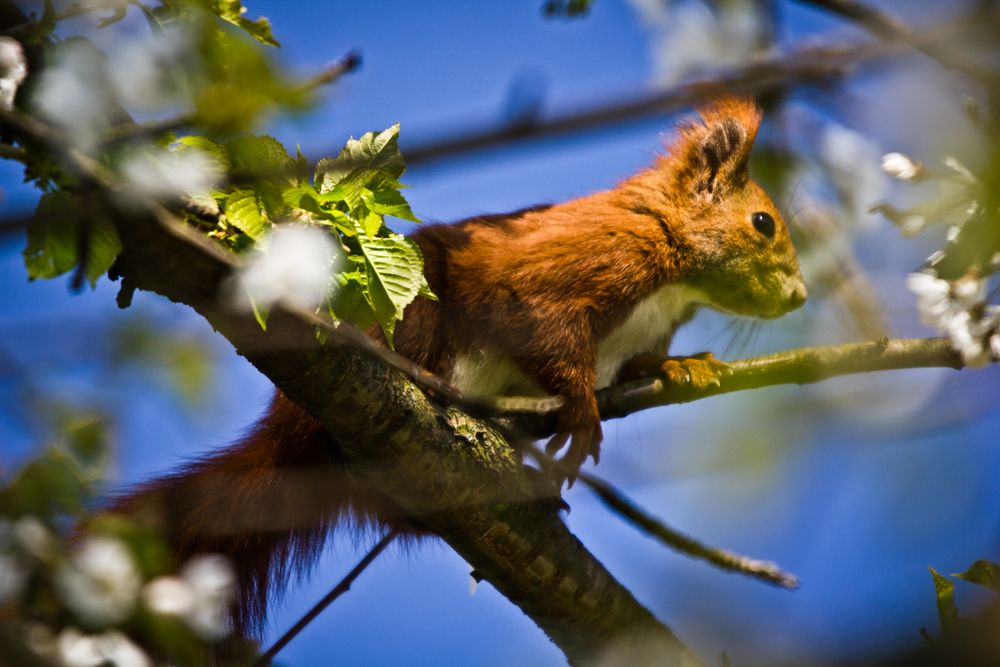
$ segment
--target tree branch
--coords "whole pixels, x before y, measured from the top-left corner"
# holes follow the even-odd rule
[[[910,30],[907,26],[894,17],[877,9],[853,0],[792,0],[799,3],[814,6],[856,23],[869,32],[887,41],[901,43],[921,52],[949,68],[964,74],[988,86],[994,86],[999,82],[996,73],[973,62],[944,42],[931,42]]]
[[[403,151],[408,164],[454,156],[525,140],[564,135],[668,112],[698,104],[724,93],[758,94],[791,88],[804,83],[818,82],[841,76],[853,65],[887,56],[894,51],[893,45],[865,43],[805,48],[795,52],[764,59],[720,74],[711,79],[693,82],[620,101],[594,106],[584,110],[555,115],[544,121],[475,131],[449,138],[405,147]]]
[[[704,560],[721,569],[747,575],[789,589],[796,589],[800,583],[794,574],[783,571],[773,562],[755,559],[705,544],[670,527],[647,512],[606,481],[592,474],[584,472],[578,478],[592,489],[608,508],[644,532],[671,548],[698,559]]]
[[[658,379],[641,380],[606,388],[597,392],[598,403],[602,419],[620,418],[651,407],[684,403],[722,394],[783,384],[807,384],[842,375],[911,368],[943,367],[957,369],[965,367],[961,357],[944,338],[917,338],[913,339],[883,339],[873,342],[798,349],[732,362],[730,366],[731,373],[722,377],[718,386],[700,388],[690,384],[670,384]],[[522,415],[516,418],[499,420],[506,429],[536,438],[543,438],[555,432],[556,415]]]
[[[316,338],[317,317],[279,304],[270,312],[267,332],[262,330],[250,313],[233,308],[223,294],[235,266],[230,255],[159,206],[122,209],[112,183],[103,178],[98,167],[79,155],[64,155],[104,199],[123,244],[119,269],[135,286],[191,306],[282,391],[321,422],[339,444],[354,476],[392,499],[429,530],[440,536],[494,587],[526,613],[557,644],[572,664],[590,664],[610,655],[624,664],[701,665],[700,661],[584,548],[558,517],[558,502],[538,498],[537,488],[498,429],[451,408],[434,404],[408,378],[353,346],[323,344]],[[21,115],[0,112],[0,120],[37,140],[46,142],[45,127]]]

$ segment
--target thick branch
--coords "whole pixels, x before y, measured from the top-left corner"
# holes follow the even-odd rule
[[[392,498],[420,523],[447,541],[480,574],[540,626],[574,664],[590,664],[610,655],[626,664],[700,665],[698,659],[588,552],[559,518],[558,503],[538,498],[537,489],[498,430],[455,409],[435,404],[401,373],[352,345],[324,345],[317,340],[316,327],[322,322],[304,312],[278,306],[270,312],[267,332],[262,330],[250,313],[232,308],[225,289],[235,267],[231,256],[157,205],[142,211],[117,209],[112,183],[87,158],[67,152],[63,155],[88,185],[104,195],[123,245],[120,273],[135,286],[193,307],[287,395],[318,419],[338,442],[355,475]],[[24,116],[0,112],[0,119],[58,151],[42,125]]]

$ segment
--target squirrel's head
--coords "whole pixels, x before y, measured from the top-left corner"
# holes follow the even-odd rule
[[[672,211],[668,223],[682,242],[687,260],[686,273],[692,285],[708,296],[710,306],[735,314],[772,318],[799,307],[806,300],[806,290],[786,224],[772,201],[759,185],[750,179],[748,169],[749,156],[761,119],[760,111],[751,100],[730,97],[721,99],[699,110],[701,121],[681,127],[679,136],[656,169],[668,179],[667,189]]]

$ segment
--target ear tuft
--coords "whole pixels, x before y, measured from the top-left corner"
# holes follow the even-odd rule
[[[676,171],[681,188],[697,196],[707,196],[717,199],[730,190],[742,186],[748,178],[747,166],[750,152],[761,121],[761,114],[755,103],[748,98],[722,97],[699,109],[702,123],[694,123],[681,128],[681,137],[670,151],[671,157],[678,162]]]

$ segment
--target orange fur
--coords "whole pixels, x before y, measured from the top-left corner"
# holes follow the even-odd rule
[[[595,396],[599,356],[613,355],[609,368],[620,368],[629,355],[665,354],[672,334],[701,304],[740,314],[774,317],[798,305],[806,296],[787,231],[771,200],[747,175],[747,162],[761,116],[751,101],[727,97],[701,110],[702,121],[683,126],[677,138],[655,164],[613,188],[563,203],[421,228],[413,237],[423,251],[428,282],[440,300],[416,299],[395,331],[396,350],[433,372],[451,378],[462,360],[488,354],[504,359],[538,390],[565,398],[553,449],[569,440],[568,466],[575,471],[589,455],[597,459],[602,434]],[[120,510],[136,512],[152,507],[182,556],[207,549],[232,556],[239,570],[242,591],[236,621],[241,628],[251,627],[263,616],[268,588],[283,581],[290,568],[298,570],[312,562],[329,529],[343,519],[378,520],[419,533],[386,497],[357,485],[338,459],[337,448],[318,422],[278,393],[270,412],[245,440],[169,476],[144,485],[117,504]],[[755,229],[750,216],[763,211],[776,221],[772,238]],[[608,350],[601,345],[616,340],[641,340],[640,349]],[[654,331],[644,332],[645,320],[634,320],[647,303]],[[686,305],[689,294],[699,298]]]

